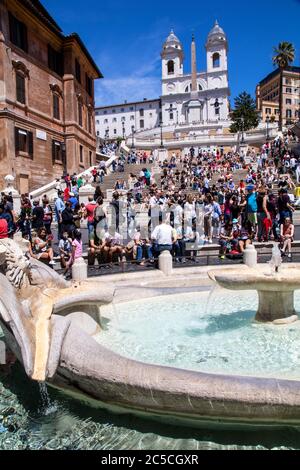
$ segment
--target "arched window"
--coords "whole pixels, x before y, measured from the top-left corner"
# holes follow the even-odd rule
[[[168,66],[168,74],[171,75],[169,74],[174,74],[174,62],[175,61],[172,60],[168,61],[167,68]]]
[[[202,87],[199,83],[198,85],[198,90],[201,91],[202,91]]]
[[[219,53],[215,53],[213,56],[213,68],[217,68],[220,67],[220,55]]]

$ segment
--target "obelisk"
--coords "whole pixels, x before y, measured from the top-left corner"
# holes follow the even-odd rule
[[[192,40],[191,48],[192,68],[192,90],[191,88],[192,99],[194,99],[198,97],[197,83],[197,65],[196,52],[196,48],[195,37],[193,33]]]
[[[202,109],[202,105],[199,99],[198,87],[197,76],[197,69],[196,50],[196,46],[194,34],[193,33],[192,39],[191,50],[192,72],[192,76],[191,97],[187,105],[188,113],[188,120],[189,124],[195,124],[200,122],[201,120]]]

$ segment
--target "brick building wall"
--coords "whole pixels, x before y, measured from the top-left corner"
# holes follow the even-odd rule
[[[70,173],[76,172],[96,162],[96,146],[94,108],[94,80],[103,77],[77,34],[66,37],[37,0],[1,0],[0,5],[0,188],[4,186],[3,178],[8,174],[16,176],[17,186],[21,192],[28,192],[48,183],[66,171]]]

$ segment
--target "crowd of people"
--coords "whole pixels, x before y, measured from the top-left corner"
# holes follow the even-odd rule
[[[169,160],[159,163],[153,154],[132,151],[126,156],[121,154],[115,161],[111,171],[121,174],[127,164],[137,164],[136,171],[130,174],[128,181],[118,179],[115,184],[112,200],[106,201],[101,186],[107,172],[105,162],[101,162],[89,175],[89,181],[95,183],[95,193],[85,204],[80,201],[80,188],[87,182],[82,176],[66,174],[57,184],[57,197],[53,207],[46,195],[40,200],[31,200],[28,194],[21,195],[21,212],[15,214],[12,195],[2,194],[0,206],[0,238],[11,237],[18,229],[30,242],[30,254],[53,267],[55,255],[59,255],[64,274],[69,277],[72,264],[83,255],[83,227],[88,226],[88,263],[93,266],[97,259],[100,266],[110,266],[115,262],[131,261],[140,264],[155,263],[160,253],[166,249],[171,252],[175,262],[184,263],[187,258],[196,260],[198,252],[204,244],[218,243],[220,259],[240,257],[250,243],[273,240],[281,244],[282,254],[291,257],[295,229],[293,223],[294,204],[293,193],[300,176],[300,160],[290,153],[284,139],[278,138],[274,142],[265,144],[259,153],[251,149],[246,155],[233,151],[226,153],[220,149],[209,151],[191,149],[184,156],[173,153]],[[160,175],[154,174],[147,165],[155,163],[160,166]],[[141,214],[146,214],[146,223],[141,223]],[[239,178],[240,173],[244,175],[243,179]]]

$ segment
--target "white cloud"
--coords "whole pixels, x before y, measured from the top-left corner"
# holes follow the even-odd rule
[[[149,99],[158,98],[161,93],[161,86],[159,77],[130,76],[130,77],[100,80],[96,85],[96,94],[95,98],[96,102],[96,106],[102,106],[123,103],[126,99],[128,102],[133,101],[139,101],[145,98]]]
[[[118,44],[118,49],[114,48],[114,54],[110,55],[106,52],[102,52],[98,61],[101,70],[103,71],[105,78],[96,82],[95,93],[96,106],[102,106],[123,103],[125,100],[129,101],[139,101],[145,98],[149,99],[158,98],[161,94],[161,64],[160,53],[162,45],[169,32],[169,20],[165,18],[159,20],[152,30],[136,37],[131,43],[127,45],[126,52],[121,52],[120,44]]]

